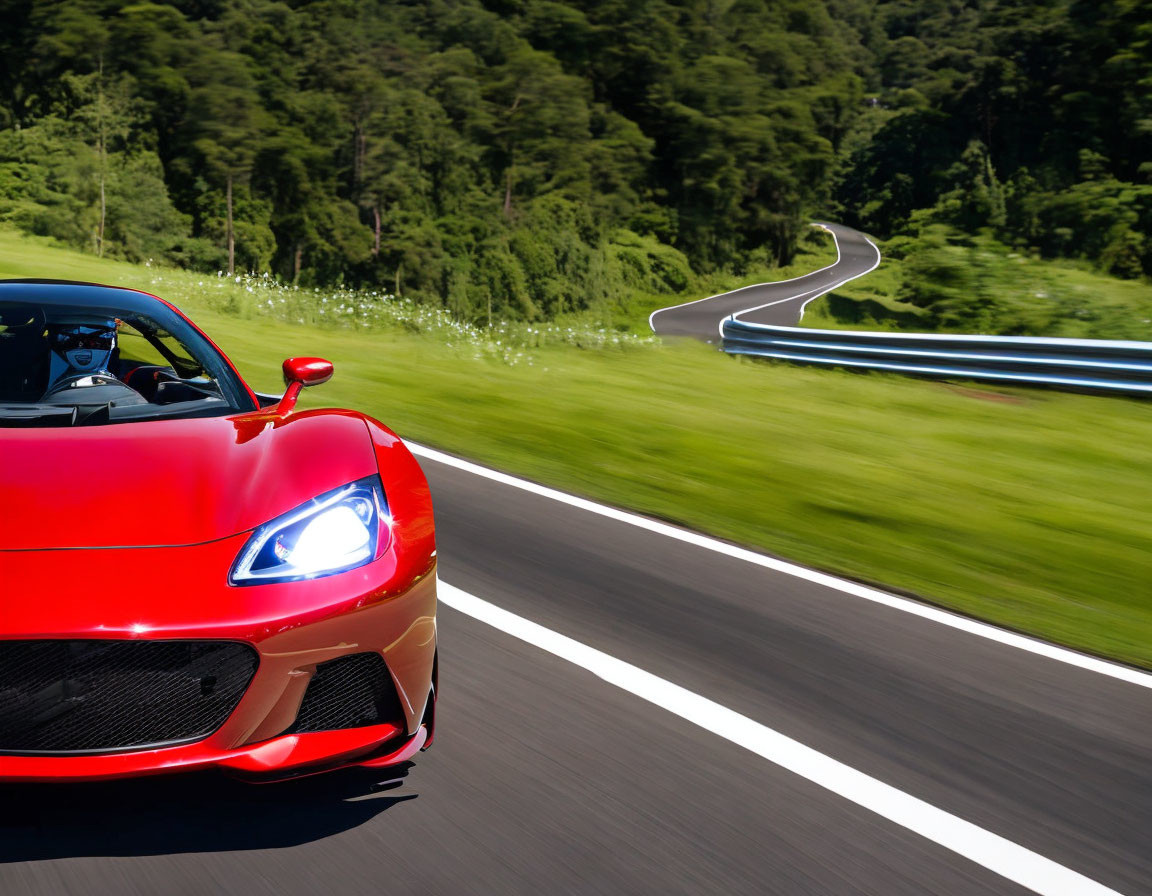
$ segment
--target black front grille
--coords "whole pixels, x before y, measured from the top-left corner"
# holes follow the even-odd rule
[[[377,653],[360,653],[346,656],[318,665],[305,693],[297,719],[287,733],[299,733],[362,727],[389,723],[403,725],[404,716],[396,690],[383,658]]]
[[[0,641],[0,752],[15,753],[107,752],[202,739],[218,729],[237,705],[257,668],[258,656],[251,647],[232,642],[85,640]]]

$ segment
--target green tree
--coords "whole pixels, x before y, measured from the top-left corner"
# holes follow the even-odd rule
[[[237,184],[245,185],[251,175],[252,165],[273,122],[256,91],[248,58],[234,51],[209,46],[205,48],[189,79],[193,85],[189,98],[188,123],[193,146],[213,179],[224,187],[226,215],[225,233],[228,274],[235,272],[234,194]]]

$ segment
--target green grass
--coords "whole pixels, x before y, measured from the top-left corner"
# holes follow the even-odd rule
[[[1152,479],[1149,475],[1152,403],[1048,392],[964,388],[878,374],[855,374],[763,364],[726,357],[701,345],[592,342],[582,349],[566,341],[528,339],[516,364],[472,338],[398,323],[357,330],[350,325],[306,325],[260,316],[247,286],[201,285],[199,276],[110,264],[0,232],[0,275],[75,277],[154,288],[155,279],[216,338],[258,390],[279,387],[279,360],[291,354],[318,354],[336,362],[333,382],[306,394],[306,404],[348,406],[367,411],[411,438],[578,493],[671,520],[816,567],[913,592],[941,604],[1067,644],[1152,668]]]
[[[901,260],[884,255],[879,267],[865,276],[843,285],[810,303],[804,310],[801,326],[828,329],[913,330],[929,329],[929,325],[924,310],[897,299],[903,273]]]
[[[909,263],[902,254],[917,251],[916,242],[902,239],[879,244],[884,255],[880,268],[839,288],[807,306],[802,326],[832,329],[923,330],[1085,338],[1152,340],[1152,284],[1142,280],[1125,280],[1102,274],[1071,261],[1042,261],[1014,252],[988,238],[975,238],[970,245],[954,245],[938,250],[937,259],[953,266],[949,272],[943,265],[940,273],[963,274],[963,282],[951,285],[955,301],[987,306],[988,310],[959,325],[937,325],[925,310],[901,300],[901,287]]]

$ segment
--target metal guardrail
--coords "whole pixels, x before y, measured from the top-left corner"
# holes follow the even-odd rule
[[[724,352],[784,360],[797,363],[873,369],[940,378],[989,380],[1012,384],[1033,384],[1068,389],[1084,389],[1152,395],[1152,343],[1125,341],[822,330],[748,323],[729,317],[720,324]]]

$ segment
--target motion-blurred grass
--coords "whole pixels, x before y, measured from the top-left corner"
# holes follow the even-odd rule
[[[279,388],[279,361],[290,354],[318,354],[336,362],[334,381],[306,394],[306,404],[348,406],[368,411],[407,437],[566,489],[668,519],[813,566],[907,590],[963,611],[1070,645],[1152,667],[1152,478],[1152,405],[1130,400],[1045,392],[962,387],[883,375],[803,369],[736,360],[697,344],[576,345],[549,341],[526,350],[527,362],[515,363],[430,331],[300,325],[269,318],[239,319],[188,274],[164,272],[165,295],[184,305],[233,358],[258,390]],[[0,233],[0,276],[76,277],[149,288],[156,271],[104,262]]]

